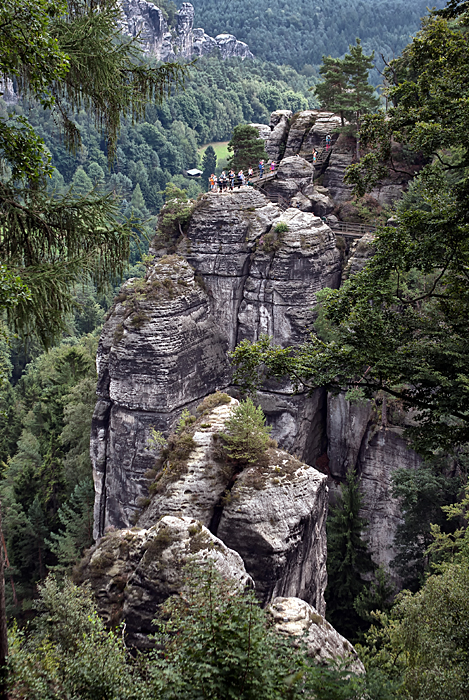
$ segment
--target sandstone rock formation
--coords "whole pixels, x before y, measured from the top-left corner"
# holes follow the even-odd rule
[[[302,340],[313,322],[316,291],[325,286],[338,286],[340,257],[332,230],[314,215],[291,209],[283,213],[262,194],[250,188],[231,194],[219,195],[208,193],[197,203],[181,245],[187,259],[177,256],[163,256],[151,265],[144,280],[131,280],[125,284],[104,326],[98,350],[98,401],[93,422],[91,448],[96,492],[95,535],[102,534],[107,527],[127,527],[147,494],[146,472],[152,468],[157,451],[149,446],[150,429],[168,431],[184,407],[195,406],[204,396],[230,386],[231,376],[227,353],[242,339],[256,340],[262,333],[269,333],[280,346]],[[324,450],[325,419],[324,392],[320,389],[312,396],[290,396],[289,387],[277,384],[262,393],[261,400],[275,433],[285,446],[312,464]],[[274,228],[281,221],[289,227],[287,232],[277,235]]]
[[[257,125],[271,157],[285,153],[274,180],[263,183],[264,193],[249,187],[225,194],[207,193],[197,200],[188,224],[170,240],[157,235],[149,251],[155,256],[143,280],[129,280],[123,287],[105,323],[98,352],[98,401],[94,417],[91,448],[96,489],[95,534],[100,537],[108,528],[127,528],[135,522],[148,497],[149,475],[161,450],[150,440],[153,429],[167,434],[185,407],[193,412],[203,398],[219,389],[236,395],[227,354],[243,339],[256,340],[266,332],[281,347],[303,341],[314,324],[316,293],[325,286],[333,287],[362,268],[372,251],[372,235],[351,246],[345,266],[333,232],[318,216],[334,221],[333,207],[351,196],[342,176],[353,155],[346,139],[338,139],[324,164],[324,187],[313,183],[314,167],[297,153],[306,154],[337,126],[338,116],[312,109],[294,116],[282,110],[272,114],[270,126]],[[200,422],[193,436],[194,448],[183,473],[160,488],[139,521],[139,528],[149,531],[162,516],[195,518],[241,556],[263,602],[278,596],[302,597],[322,612],[325,581],[325,547],[323,538],[326,482],[312,466],[328,452],[331,486],[342,481],[348,467],[358,468],[365,497],[364,514],[370,521],[370,547],[376,561],[388,563],[393,556],[392,541],[399,518],[399,506],[390,496],[390,478],[395,467],[419,465],[419,458],[406,446],[401,425],[387,418],[383,421],[372,404],[350,406],[343,397],[327,397],[325,391],[293,395],[289,384],[270,381],[257,395],[281,447],[298,456],[298,460],[273,447],[265,464],[235,475],[218,461],[214,436],[226,416],[227,406],[220,406],[204,427]],[[183,7],[181,38],[191,24],[190,8]],[[287,210],[269,200],[280,194],[293,204]],[[201,43],[205,41],[203,30],[193,30]],[[393,195],[390,187],[383,196]]]
[[[138,528],[124,529],[108,533],[87,554],[75,575],[77,582],[89,581],[96,596],[98,614],[109,624],[113,626],[123,621],[126,623],[126,635],[130,644],[143,648],[149,645],[148,635],[155,631],[152,622],[160,606],[170,596],[182,590],[184,585],[184,567],[192,562],[202,565],[209,559],[224,577],[232,580],[235,587],[252,587],[253,583],[246,571],[240,556],[226,546],[194,518],[166,516],[147,529]]]
[[[99,380],[97,391],[99,398],[94,415],[91,440],[91,452],[96,493],[95,508],[95,536],[102,534],[106,527],[127,527],[132,521],[132,515],[139,509],[139,499],[147,495],[147,481],[144,477],[145,472],[153,467],[157,451],[148,446],[151,429],[167,431],[182,407],[197,401],[229,382],[229,368],[226,353],[227,343],[214,329],[208,294],[195,281],[194,272],[185,260],[174,256],[159,260],[150,270],[145,280],[130,280],[125,284],[101,335],[97,360]]]
[[[328,396],[328,431],[329,443],[328,450],[330,475],[334,480],[343,481],[348,469],[355,469],[360,477],[360,484],[363,497],[362,515],[369,523],[367,534],[371,554],[376,563],[388,565],[397,553],[392,545],[397,526],[401,520],[399,502],[392,497],[391,477],[394,470],[399,468],[414,469],[420,466],[422,460],[408,445],[403,436],[404,425],[409,418],[402,412],[388,410],[389,402],[381,405],[379,412],[374,402],[359,403],[350,404],[343,395]],[[395,415],[400,417],[397,425]]]
[[[341,635],[310,605],[303,600],[293,597],[277,597],[273,601],[268,610],[273,619],[276,630],[280,633],[290,637],[301,637],[305,643],[309,654],[317,664],[324,665],[333,660],[340,660],[345,662],[349,671],[356,674],[365,674],[365,669],[354,647]]]
[[[268,156],[276,162],[280,160],[283,155],[283,151],[286,144],[289,128],[289,121],[291,118],[293,113],[288,110],[277,110],[271,114],[270,127],[270,133],[266,141],[266,149]]]
[[[189,59],[195,56],[208,55],[217,50],[222,59],[230,58],[236,56],[244,59],[253,57],[246,43],[237,40],[233,35],[221,34],[214,39],[206,34],[203,29],[193,29],[194,9],[191,3],[183,2],[181,7],[177,14],[176,25],[172,32],[168,25],[161,10],[154,3],[147,0],[120,0],[122,11],[120,26],[123,33],[133,37],[139,36],[144,51],[163,61],[171,60],[178,56]]]
[[[217,406],[210,413],[201,415],[190,432],[193,442],[192,450],[186,459],[184,467],[169,466],[156,477],[156,491],[148,507],[137,522],[140,527],[149,528],[164,515],[178,515],[197,519],[229,547],[240,554],[248,572],[254,581],[256,593],[261,601],[266,602],[278,595],[303,597],[324,613],[325,607],[323,595],[326,583],[326,549],[325,522],[327,511],[327,477],[283,451],[272,447],[258,463],[239,470],[220,451],[219,432],[223,431],[225,423],[237,401],[231,398],[231,403]]]
[[[89,579],[97,593],[100,613],[129,621],[131,634],[149,633],[157,605],[181,586],[181,569],[191,553],[206,557],[206,550],[212,551],[218,567],[245,584],[249,578],[239,564],[242,560],[259,599],[265,604],[278,595],[299,596],[311,603],[323,614],[325,609],[324,594],[326,583],[326,553],[327,477],[282,450],[271,446],[259,462],[242,469],[228,460],[221,447],[219,434],[237,401],[220,393],[203,402],[196,415],[196,422],[190,422],[175,438],[181,445],[191,444],[187,456],[174,462],[171,456],[156,472],[152,499],[133,530],[110,531],[90,553],[81,568],[80,579]],[[106,518],[112,520],[112,511]]]

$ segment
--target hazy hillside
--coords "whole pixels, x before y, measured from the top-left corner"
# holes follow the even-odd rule
[[[420,17],[426,14],[426,6],[444,7],[445,2],[440,0],[430,3],[426,0],[415,0],[408,2],[401,0],[260,0],[253,2],[246,0],[192,0],[195,10],[195,23],[212,35],[225,31],[235,34],[237,38],[248,43],[256,57],[282,64],[289,64],[300,70],[320,64],[322,54],[337,56],[344,54],[350,43],[354,43],[356,37],[360,37],[368,50],[375,50],[378,57],[381,52],[388,58],[398,54],[420,27]]]

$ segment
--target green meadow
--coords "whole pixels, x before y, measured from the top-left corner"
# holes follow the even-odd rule
[[[206,144],[202,146],[198,149],[198,153],[200,157],[202,163],[202,158],[204,153],[206,149],[209,145],[213,147],[217,158],[217,166],[216,171],[218,175],[222,169],[226,168],[227,164],[227,159],[230,154],[227,147],[228,145],[228,141],[223,141],[221,142],[211,142]]]

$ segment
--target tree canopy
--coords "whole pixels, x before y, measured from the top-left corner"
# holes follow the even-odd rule
[[[428,162],[397,206],[395,226],[380,227],[372,244],[374,253],[363,270],[345,282],[339,290],[324,290],[319,296],[329,328],[327,341],[313,334],[308,342],[293,348],[272,348],[266,338],[254,345],[241,344],[234,354],[235,365],[244,369],[239,376],[253,377],[252,368],[263,363],[267,372],[275,376],[291,375],[299,385],[309,388],[325,386],[333,390],[352,389],[368,396],[381,389],[402,400],[405,407],[414,409],[415,424],[409,428],[417,447],[424,452],[439,446],[452,448],[469,440],[469,325],[469,277],[468,196],[469,136],[466,128],[469,64],[466,20],[463,14],[454,25],[439,16],[428,17],[422,30],[399,58],[391,62],[386,72],[389,85],[387,92],[392,106],[388,112],[365,116],[360,131],[361,146],[368,151],[359,164],[350,167],[348,178],[360,195],[398,166],[392,158],[396,141],[411,152],[423,154]]]
[[[357,37],[355,45],[349,45],[349,53],[342,59],[323,56],[323,64],[319,71],[324,80],[313,88],[323,107],[336,111],[340,113],[343,127],[345,118],[353,122],[355,134],[360,129],[361,119],[364,114],[376,111],[379,105],[379,97],[374,93],[374,89],[368,82],[369,72],[373,67],[374,52],[368,56],[364,53],[361,41]],[[358,154],[358,138],[357,140],[357,156]]]
[[[47,192],[46,181],[52,174],[51,155],[25,116],[0,118],[0,151],[3,173],[0,183],[0,225],[2,232],[0,259],[10,272],[20,278],[31,294],[20,294],[8,308],[9,319],[15,329],[26,335],[37,334],[46,345],[62,330],[65,316],[73,307],[70,283],[89,277],[101,287],[113,274],[120,274],[128,258],[132,229],[131,223],[120,220],[118,204],[113,196],[102,196],[95,192],[81,197],[69,192],[60,196]],[[45,0],[8,0],[0,10],[0,74],[4,80],[14,79],[22,96],[32,99],[53,110],[68,146],[76,150],[80,144],[80,132],[72,117],[76,110],[85,108],[92,113],[106,140],[109,160],[114,156],[121,117],[127,114],[133,117],[142,116],[148,100],[161,100],[173,84],[180,84],[186,68],[175,63],[152,68],[140,58],[137,41],[124,40],[116,25],[119,9],[116,0],[97,3],[92,0],[74,0],[54,4]]]
[[[232,137],[228,145],[228,150],[233,153],[229,158],[229,164],[236,172],[241,169],[246,170],[250,167],[255,168],[259,160],[268,158],[265,148],[265,143],[259,136],[258,130],[254,127],[247,124],[241,124],[235,127]]]

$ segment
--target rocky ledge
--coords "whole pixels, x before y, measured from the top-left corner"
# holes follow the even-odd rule
[[[341,635],[310,605],[303,600],[293,597],[287,598],[277,597],[268,608],[276,629],[279,633],[294,639],[299,638],[306,646],[307,651],[317,664],[325,665],[332,660],[340,660],[350,672],[357,674],[365,674],[365,669],[354,647]]]
[[[144,648],[150,645],[148,635],[155,631],[152,623],[161,605],[167,598],[183,589],[186,564],[192,563],[203,565],[207,560],[211,561],[222,576],[233,581],[236,587],[252,587],[253,583],[239,555],[227,547],[196,520],[186,517],[165,516],[148,529],[137,527],[110,532],[104,537],[86,555],[75,574],[77,583],[89,582],[95,594],[98,613],[112,627],[125,621],[127,639],[132,645]]]

